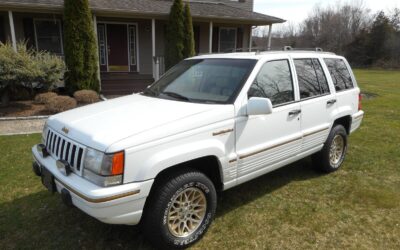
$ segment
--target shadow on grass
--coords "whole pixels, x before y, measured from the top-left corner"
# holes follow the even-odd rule
[[[228,190],[224,192],[219,193],[218,201],[217,216],[221,216],[243,205],[253,201],[274,191],[290,183],[290,182],[308,180],[320,177],[322,174],[313,169],[310,157],[308,157],[284,167],[250,181]]]
[[[51,195],[46,191],[41,191],[7,203],[0,204],[0,244],[7,249],[11,248],[76,249],[152,249],[145,240],[139,227],[135,226],[108,225],[100,222],[75,208],[68,208],[63,205],[58,194]],[[217,210],[217,217],[222,215],[245,204],[270,193],[291,182],[311,179],[320,176],[312,170],[310,159],[305,159],[244,184],[219,194],[219,206]]]

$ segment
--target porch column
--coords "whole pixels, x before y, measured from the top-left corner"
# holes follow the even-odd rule
[[[10,28],[11,38],[12,45],[14,50],[17,51],[17,47],[15,31],[13,15],[12,11],[8,11],[9,21]]]
[[[209,24],[209,53],[212,53],[212,49],[213,33],[213,23],[212,20]]]
[[[100,84],[99,85],[99,91],[101,91],[101,83],[100,66],[100,56],[98,52],[99,51],[98,44],[98,39],[97,22],[97,18],[95,14],[93,14],[93,20],[94,30],[96,46],[97,51],[98,55],[97,60],[98,58],[97,64],[98,68],[97,73],[97,77]]]
[[[252,32],[253,26],[250,26],[249,37],[249,52],[253,51],[252,50],[252,41],[253,43],[252,36]]]
[[[156,60],[156,22],[154,18],[152,20],[152,57],[153,72],[153,76],[154,80],[158,80],[159,78],[159,65]]]
[[[268,40],[268,44],[267,46],[268,50],[271,50],[271,45],[272,31],[272,24],[269,25]]]

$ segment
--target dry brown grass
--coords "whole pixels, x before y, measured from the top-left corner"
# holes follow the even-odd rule
[[[94,103],[100,101],[99,96],[95,91],[91,90],[79,90],[74,93],[74,98],[78,101],[76,102],[83,103]]]
[[[67,96],[58,96],[51,98],[45,105],[45,106],[48,111],[55,112],[62,112],[71,109],[75,108],[77,105],[77,103],[75,99]]]
[[[45,93],[37,94],[35,97],[35,103],[40,104],[45,104],[49,102],[49,100],[57,96],[57,94],[53,92],[47,92]]]

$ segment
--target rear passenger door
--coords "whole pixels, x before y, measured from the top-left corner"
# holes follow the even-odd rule
[[[338,110],[337,114],[340,118],[346,115],[353,114],[358,111],[358,97],[360,90],[354,86],[355,77],[353,80],[350,68],[346,62],[341,58],[324,58],[324,61],[329,71],[336,93],[337,104]]]
[[[332,122],[336,104],[335,96],[330,88],[320,60],[319,58],[294,58],[293,60],[295,67],[300,96],[301,116],[301,129],[303,137],[302,142],[302,153],[313,151],[322,146],[326,139],[330,131],[330,126]]]

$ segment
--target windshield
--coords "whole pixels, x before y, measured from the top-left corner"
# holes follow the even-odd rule
[[[144,95],[167,99],[171,99],[190,102],[209,103],[232,103],[236,97],[253,68],[257,60],[247,59],[194,59],[192,60],[185,60],[178,64],[166,73],[163,77],[148,88],[143,93]]]

